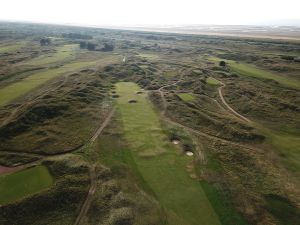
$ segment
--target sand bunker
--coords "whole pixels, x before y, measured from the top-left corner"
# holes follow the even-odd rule
[[[10,167],[0,166],[0,175],[7,174],[15,171],[19,168],[17,167]]]
[[[137,103],[137,100],[133,99],[131,99],[127,101],[129,102],[127,103]]]
[[[175,139],[173,139],[172,142],[174,145],[177,145],[181,142],[179,140]]]
[[[189,156],[193,156],[194,154],[194,153],[190,151],[186,151],[186,155]]]

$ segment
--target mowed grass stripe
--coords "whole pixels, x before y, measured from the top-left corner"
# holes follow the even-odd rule
[[[0,53],[6,53],[15,51],[25,46],[27,42],[25,41],[21,42],[17,42],[13,44],[10,43],[6,45],[0,45]]]
[[[33,74],[20,81],[7,86],[1,89],[0,90],[0,106],[1,106],[5,105],[19,97],[22,96],[35,88],[52,79],[64,73],[66,73],[74,71],[78,69],[94,65],[96,65],[96,62],[76,62],[74,63],[70,63],[63,66],[59,68],[52,69],[46,70],[48,71],[38,72]]]
[[[32,59],[26,62],[25,63],[25,64],[32,65],[37,65],[35,66],[49,64],[60,62],[61,62],[66,59],[70,58],[75,51],[77,48],[78,50],[78,45],[74,44],[71,45],[67,45],[61,46],[56,48],[56,53],[55,53],[51,55],[43,55],[37,58]]]
[[[0,205],[10,203],[22,198],[36,193],[45,189],[49,187],[53,184],[53,179],[50,174],[48,170],[45,166],[37,166],[32,168],[27,169],[11,174],[0,176]]]
[[[136,84],[128,82],[121,82],[116,84],[116,91],[120,96],[117,101],[123,124],[125,138],[129,144],[134,162],[134,165],[142,177],[147,186],[152,190],[167,213],[169,224],[192,225],[211,225],[220,224],[219,220],[204,192],[199,182],[192,179],[186,171],[186,164],[192,159],[182,154],[179,154],[178,150],[169,142],[167,137],[161,127],[159,119],[145,93],[140,95],[134,94],[141,89]],[[136,99],[138,103],[127,103],[131,99]]]
[[[217,63],[218,62],[222,60],[229,64],[230,68],[235,72],[243,76],[253,77],[257,78],[270,79],[275,81],[286,87],[300,90],[300,81],[287,77],[286,76],[274,73],[261,69],[260,69],[255,66],[243,63],[239,63],[232,60],[227,60],[215,57],[209,57],[208,59]]]
[[[277,74],[272,73],[258,68],[254,66],[246,64],[233,62],[229,64],[232,69],[232,70],[241,75],[259,78],[271,79],[277,82],[286,87],[297,89],[300,89],[300,82],[297,80],[292,79],[287,77],[283,75],[282,76]]]

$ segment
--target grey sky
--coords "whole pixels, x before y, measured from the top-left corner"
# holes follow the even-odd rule
[[[49,1],[35,0],[1,0],[0,15],[0,20],[16,20],[51,23],[67,23],[85,25],[134,25],[149,24],[153,25],[176,24],[274,24],[285,25],[289,24],[294,25],[300,21],[300,0],[243,0],[166,0],[83,0],[53,0]]]

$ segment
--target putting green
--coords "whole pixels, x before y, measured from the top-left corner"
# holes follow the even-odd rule
[[[32,195],[49,187],[53,184],[53,179],[49,173],[47,168],[44,166],[36,166],[31,168],[27,169],[11,174],[0,176],[0,204],[5,204],[13,202],[26,196]]]
[[[191,93],[179,93],[181,94],[177,94],[180,99],[186,102],[190,102],[195,100],[195,96]]]
[[[220,83],[218,80],[212,77],[208,77],[206,80],[207,83],[211,85],[219,85]]]
[[[128,142],[133,156],[133,165],[142,177],[144,184],[154,193],[166,212],[169,224],[192,225],[211,225],[220,224],[219,219],[206,196],[199,182],[191,178],[186,170],[187,163],[192,159],[184,154],[180,154],[176,148],[169,142],[167,137],[161,127],[159,119],[145,93],[137,95],[136,92],[141,89],[135,83],[125,82],[116,83],[116,91],[120,96],[117,100],[118,111],[120,111],[123,124],[124,134],[125,138]],[[135,103],[127,103],[133,99],[138,101]]]

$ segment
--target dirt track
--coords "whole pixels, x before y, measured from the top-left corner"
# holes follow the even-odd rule
[[[103,129],[107,126],[110,121],[110,120],[113,115],[115,111],[115,108],[113,108],[107,116],[106,118],[100,127],[96,130],[95,134],[91,137],[90,142],[94,142],[98,136],[102,133]]]
[[[91,180],[89,191],[87,196],[81,208],[79,215],[78,215],[74,224],[74,225],[78,225],[82,224],[82,221],[88,211],[88,210],[93,199],[93,196],[95,192],[96,188],[96,177],[95,170],[96,166],[94,165],[93,164],[90,168],[90,182]]]
[[[218,89],[218,91],[220,98],[222,102],[227,108],[229,110],[237,117],[240,119],[241,119],[247,122],[251,122],[250,120],[237,112],[231,107],[229,105],[225,100],[222,93],[222,89],[227,86],[223,83],[224,82],[218,81],[222,84],[221,85]]]
[[[167,104],[167,102],[165,98],[164,93],[162,90],[163,89],[166,87],[173,86],[177,84],[178,82],[182,81],[182,76],[179,80],[169,85],[162,86],[162,87],[157,90],[160,94],[162,99],[163,105],[163,110],[161,113],[162,118],[167,122],[174,125],[182,128],[188,131],[197,135],[199,135],[215,141],[219,141],[223,143],[228,144],[242,148],[248,149],[254,151],[260,152],[262,150],[258,149],[257,149],[247,145],[241,144],[212,135],[206,133],[192,128],[179,123],[172,120],[166,116]],[[251,121],[246,118],[245,118],[248,123],[248,121],[250,122]],[[228,105],[225,101],[224,99],[224,102]],[[243,117],[243,116],[237,113],[239,115]],[[224,85],[226,84],[221,83]],[[232,110],[235,112],[233,109]]]

